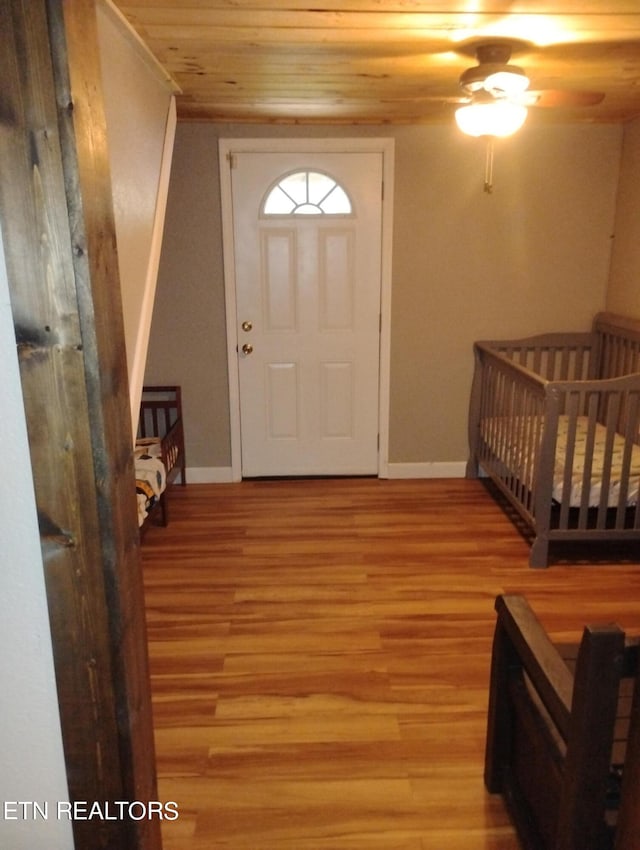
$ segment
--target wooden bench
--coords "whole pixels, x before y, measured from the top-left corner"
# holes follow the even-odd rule
[[[524,596],[500,595],[496,600],[497,619],[493,643],[485,766],[485,784],[490,793],[502,793],[524,849],[537,850],[640,850],[640,678],[638,672],[638,641],[628,641],[618,625],[585,626],[578,650],[564,654],[552,643]]]

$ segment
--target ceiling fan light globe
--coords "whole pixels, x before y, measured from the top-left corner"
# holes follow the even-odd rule
[[[484,136],[497,137],[503,137],[511,135],[521,128],[527,118],[527,110],[524,106],[504,100],[497,100],[489,103],[473,103],[462,107],[456,110],[455,117],[459,129],[466,134],[476,137]]]
[[[529,87],[529,80],[522,70],[514,66],[508,66],[508,68],[489,74],[484,81],[484,88],[489,91],[499,91],[510,97],[522,94]]]

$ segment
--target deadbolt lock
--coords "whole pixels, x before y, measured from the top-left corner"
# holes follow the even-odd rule
[[[243,331],[247,332],[251,331],[253,326],[251,321],[243,321],[241,326]]]

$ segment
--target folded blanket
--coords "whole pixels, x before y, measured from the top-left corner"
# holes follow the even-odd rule
[[[134,453],[134,460],[136,483],[136,490],[138,505],[138,525],[142,525],[146,517],[166,488],[166,470],[161,458],[161,448],[160,441],[152,438],[138,440]]]

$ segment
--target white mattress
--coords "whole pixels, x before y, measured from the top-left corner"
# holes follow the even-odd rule
[[[582,499],[588,417],[578,417],[577,423],[571,481],[570,506],[580,506]],[[589,486],[588,505],[596,508],[600,503],[603,483],[602,479],[605,462],[606,428],[596,422],[594,447]],[[607,502],[609,507],[617,507],[619,501],[625,445],[625,438],[618,434],[614,434]],[[553,498],[560,502],[563,495],[563,479],[566,460],[567,436],[569,424],[568,417],[562,416],[558,423],[558,434],[554,475]],[[637,503],[640,478],[640,446],[634,444],[632,447],[626,504],[630,506]]]
[[[485,440],[501,458],[507,458],[513,474],[521,480],[529,478],[522,483],[531,489],[533,469],[524,474],[524,456],[522,442],[515,444],[519,436],[526,442],[534,427],[533,421],[526,417],[519,417],[516,429],[511,422],[512,445],[501,445],[500,451],[496,451],[496,433],[500,433],[504,421],[486,420],[482,429]],[[576,423],[576,434],[571,479],[570,506],[579,507],[582,501],[588,422],[588,417],[578,417]],[[588,506],[593,507],[599,506],[602,491],[606,441],[606,428],[597,423],[595,427],[594,449],[589,482]],[[569,417],[561,416],[559,420],[552,496],[558,502],[563,502],[565,464],[567,459],[567,441],[569,426]],[[620,493],[625,443],[624,436],[614,434],[607,502],[608,507],[617,507]],[[626,505],[631,506],[637,503],[640,480],[640,446],[634,444],[632,447]]]

